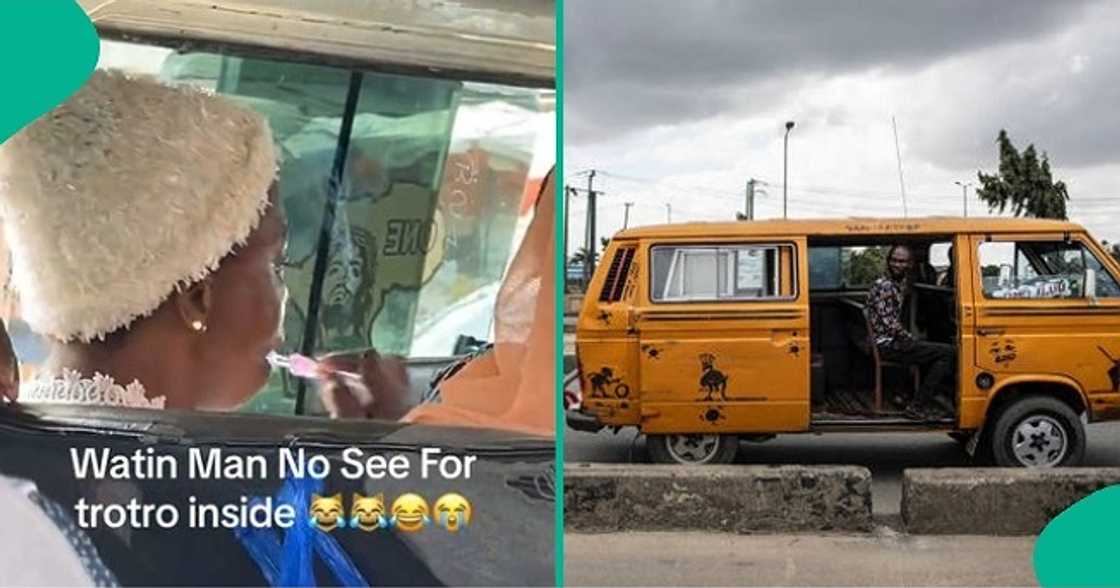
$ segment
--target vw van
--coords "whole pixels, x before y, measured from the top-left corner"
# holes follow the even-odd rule
[[[614,235],[588,288],[577,326],[576,352],[582,398],[568,414],[569,426],[583,431],[636,426],[645,435],[652,460],[673,463],[725,463],[734,460],[741,440],[762,441],[784,433],[944,431],[962,443],[972,456],[982,455],[1002,466],[1052,467],[1078,464],[1086,449],[1085,424],[1118,419],[1120,407],[1120,266],[1081,226],[1065,221],[997,218],[914,218],[904,219],[783,220],[663,225],[626,230]],[[951,344],[956,353],[951,383],[935,396],[948,416],[911,419],[903,411],[925,375],[921,368],[883,360],[872,341],[866,305],[869,286],[886,272],[886,253],[893,244],[907,244],[915,257],[900,318],[917,339]]]
[[[482,342],[492,342],[497,292],[537,210],[544,178],[555,162],[555,1],[464,0],[446,4],[415,0],[78,0],[101,38],[99,66],[213,91],[259,112],[270,124],[280,157],[280,193],[290,224],[284,278],[289,291],[283,351],[313,355],[368,346],[407,358],[412,404],[433,397],[435,381]],[[83,529],[102,560],[121,585],[282,585],[288,572],[311,567],[314,578],[295,580],[306,585],[554,585],[554,440],[513,430],[358,419],[329,419],[314,388],[279,371],[240,413],[162,411],[53,404],[0,406],[0,474],[34,483],[40,495],[71,513],[79,500],[100,504],[174,505],[183,515],[176,528],[104,526]],[[342,529],[300,544],[280,529],[193,528],[186,523],[189,504],[235,505],[247,499],[292,503],[311,492],[395,496],[414,491],[434,501],[433,488],[469,497],[478,516],[464,533],[450,534],[433,525],[419,533]],[[70,449],[166,455],[185,467],[193,451],[268,460],[266,477],[103,480],[75,475]],[[469,479],[449,481],[346,476],[344,451],[405,457],[418,468],[423,450],[478,457]],[[48,346],[19,317],[18,300],[0,292],[0,315],[9,326],[26,382],[44,362]],[[289,450],[331,463],[326,477],[294,488],[277,474],[280,452]],[[541,377],[540,398],[552,399],[551,379]],[[8,251],[0,244],[0,265]]]

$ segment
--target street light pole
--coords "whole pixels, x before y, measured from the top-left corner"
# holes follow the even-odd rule
[[[954,184],[961,186],[962,190],[962,197],[963,213],[964,217],[968,218],[967,194],[967,190],[973,184],[969,183],[963,183],[959,181],[955,181]]]
[[[788,175],[788,140],[789,134],[795,124],[794,121],[786,121],[783,150],[783,219],[788,218],[788,191],[787,187]]]
[[[624,213],[624,229],[628,228],[628,224],[629,212],[630,208],[635,204],[632,202],[625,202],[624,205],[625,208]]]
[[[596,170],[592,169],[588,176],[587,194],[588,198],[587,233],[586,249],[589,257],[585,264],[585,273],[586,283],[589,284],[592,276],[594,275],[595,263],[597,257],[596,234],[596,221],[597,209],[596,196],[597,194],[593,188],[593,182],[596,175]]]
[[[671,203],[666,203],[667,215],[667,223],[672,223],[671,208]]]

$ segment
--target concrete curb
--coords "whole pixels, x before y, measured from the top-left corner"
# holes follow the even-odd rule
[[[901,514],[906,532],[910,534],[1031,535],[1040,533],[1051,520],[1074,503],[1095,491],[1120,482],[1120,468],[1064,468],[1048,470],[1009,468],[941,468],[937,469],[908,469],[903,471]]]
[[[871,476],[868,468],[852,466],[687,466],[632,464],[569,464],[565,469],[565,527],[566,531],[589,532],[679,530],[757,532],[865,531],[871,530]]]

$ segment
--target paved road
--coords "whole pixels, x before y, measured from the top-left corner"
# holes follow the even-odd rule
[[[901,495],[901,473],[904,468],[958,466],[969,465],[967,457],[957,444],[942,433],[891,433],[875,434],[854,433],[821,435],[785,435],[761,444],[742,443],[738,463],[769,464],[831,464],[864,465],[872,471],[873,507],[876,515],[898,514]],[[606,462],[619,463],[648,461],[643,438],[635,438],[634,430],[624,430],[616,436],[608,431],[592,434],[565,429],[565,460],[569,462]],[[1088,428],[1088,448],[1084,466],[1120,466],[1120,423],[1091,424]]]
[[[750,536],[698,533],[565,534],[565,583],[570,586],[591,585],[619,586],[630,585],[727,585],[790,586],[813,585],[848,586],[1021,586],[1037,584],[1032,567],[1033,537],[909,536],[883,531],[869,535],[772,535]]]

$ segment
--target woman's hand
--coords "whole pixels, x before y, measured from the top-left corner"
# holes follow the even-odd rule
[[[3,321],[0,321],[0,398],[5,398],[10,402],[16,402],[18,395],[20,382],[18,361],[12,344]]]
[[[330,415],[335,418],[373,418],[395,420],[403,416],[408,410],[407,399],[409,392],[408,376],[404,359],[398,356],[382,356],[372,349],[359,352],[345,352],[329,354],[319,358],[322,380],[320,396]],[[362,403],[363,393],[345,378],[338,375],[338,370],[358,374],[373,399],[368,404]]]

